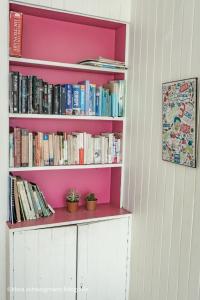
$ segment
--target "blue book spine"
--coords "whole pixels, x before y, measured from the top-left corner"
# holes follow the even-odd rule
[[[90,90],[90,84],[89,80],[87,80],[79,82],[80,85],[84,85],[85,87],[85,102],[84,107],[85,115],[89,115],[89,106]]]
[[[96,92],[96,100],[95,111],[95,115],[98,116],[102,116],[102,104],[103,88],[101,87],[97,87]]]
[[[102,94],[102,116],[106,116],[106,105],[107,91],[106,89],[103,89]]]
[[[72,84],[65,84],[66,99],[65,102],[65,112],[67,115],[71,115],[72,113],[72,102],[73,92],[73,88]]]
[[[72,104],[73,110],[73,114],[76,115],[80,115],[81,103],[81,90],[80,85],[73,85],[73,106]]]
[[[80,113],[81,115],[85,115],[85,85],[80,85],[80,99],[81,97],[80,102]]]
[[[89,101],[89,115],[95,115],[96,98],[96,84],[90,84],[90,88]]]

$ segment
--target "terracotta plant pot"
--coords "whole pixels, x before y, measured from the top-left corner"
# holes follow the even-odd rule
[[[69,202],[68,200],[67,205],[67,210],[71,213],[73,213],[77,211],[78,209],[78,202]]]
[[[86,206],[87,210],[92,211],[96,210],[96,204],[97,200],[93,200],[95,201],[86,201]]]

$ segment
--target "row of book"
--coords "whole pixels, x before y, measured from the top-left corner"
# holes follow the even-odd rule
[[[97,116],[120,117],[124,116],[125,90],[125,80],[113,80],[102,86],[98,86],[88,80],[83,81],[76,84],[58,84],[54,85],[44,81],[42,79],[32,75],[26,76],[18,72],[10,72],[9,77],[9,109],[10,113],[50,114],[59,115],[82,115]]]
[[[21,177],[9,175],[9,220],[12,224],[18,222],[29,220],[34,220],[43,217],[49,216],[54,213],[53,208],[47,203],[45,198],[43,194],[35,183],[32,183],[21,179]]]
[[[15,167],[51,166],[66,165],[100,164],[122,163],[122,133],[102,133],[99,135],[94,135],[84,132],[74,132],[70,133],[62,132],[52,133],[30,132],[26,129],[20,128],[10,128],[9,141],[9,154],[10,168]]]

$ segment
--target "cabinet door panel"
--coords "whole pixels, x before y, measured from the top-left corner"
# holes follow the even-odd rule
[[[14,269],[13,273],[14,291],[14,300],[47,300],[75,300],[76,278],[76,250],[77,226],[72,226],[70,227],[65,227],[26,231],[18,232],[14,233]]]
[[[78,296],[77,300],[114,300],[125,300],[126,298],[127,279],[128,259],[128,234],[129,222],[128,218],[125,218],[108,221],[103,221],[101,222],[78,226],[78,276],[77,280]]]

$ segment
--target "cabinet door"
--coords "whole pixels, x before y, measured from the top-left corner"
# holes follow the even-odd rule
[[[13,266],[14,268],[13,275],[14,291],[12,299],[17,300],[56,300],[76,300],[76,262],[77,226],[70,226],[68,227],[53,228],[47,229],[24,231],[14,233],[14,254],[13,252],[14,262]]]
[[[77,300],[125,300],[126,296],[128,267],[128,262],[129,222],[129,218],[124,218],[78,226],[78,270],[77,285],[78,295]]]

